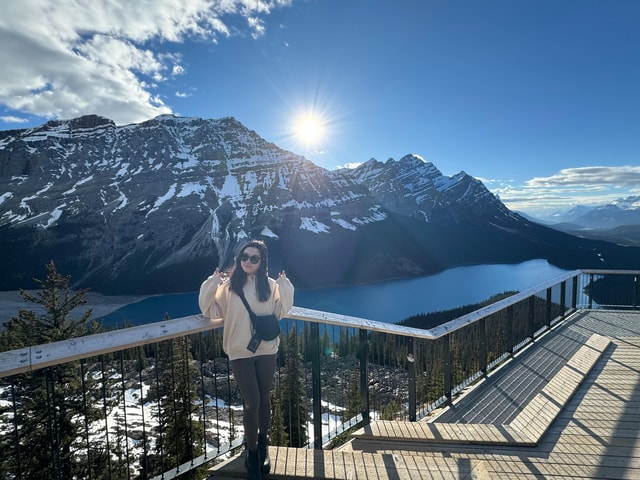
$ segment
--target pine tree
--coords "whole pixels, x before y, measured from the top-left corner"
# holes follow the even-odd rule
[[[237,439],[239,434],[238,429],[238,425],[235,412],[232,407],[229,411],[229,444],[231,444]]]
[[[342,328],[340,330],[339,342],[337,348],[337,352],[342,358],[352,353],[355,353],[357,350],[352,349],[352,343],[348,329]]]
[[[19,469],[23,478],[55,479],[60,478],[87,478],[91,468],[93,478],[99,478],[106,467],[106,455],[94,447],[86,444],[85,426],[100,417],[100,412],[88,403],[94,385],[91,376],[85,375],[83,387],[82,371],[79,362],[69,362],[12,378],[12,390],[16,411],[16,424],[20,426],[17,433],[20,442],[19,450],[14,439],[1,446],[0,462],[3,466],[5,478],[12,478]],[[3,349],[15,349],[58,341],[93,333],[97,330],[97,324],[90,322],[91,310],[87,311],[79,320],[72,319],[71,313],[76,307],[86,304],[86,289],[73,293],[70,288],[70,277],[61,276],[52,260],[47,266],[46,280],[36,280],[41,289],[34,294],[21,289],[20,295],[24,300],[39,306],[38,311],[23,309],[13,318],[5,324],[5,329],[0,335],[0,344]],[[17,466],[18,455],[21,462]]]
[[[286,339],[285,352],[285,364],[282,375],[281,396],[281,413],[285,429],[291,446],[296,447],[301,447],[307,444],[307,423],[309,419],[308,404],[304,384],[305,374],[295,325],[293,325]]]
[[[190,341],[187,336],[159,343],[156,364],[159,374],[158,390],[159,420],[161,438],[156,447],[156,455],[149,460],[155,475],[176,467],[204,453],[204,435],[202,423],[195,419],[197,415],[197,393],[194,387],[198,373],[193,363]],[[182,475],[181,478],[194,479],[203,478],[204,467]]]
[[[358,364],[355,367],[352,371],[348,381],[347,394],[345,410],[345,420],[349,420],[354,417],[360,414],[362,409],[361,403],[360,372]]]
[[[332,353],[332,348],[330,336],[328,330],[328,326],[325,325],[323,331],[324,329],[324,331],[321,342],[321,354],[327,356],[331,356],[333,352]]]
[[[275,446],[288,446],[288,435],[284,423],[283,412],[282,395],[274,393],[277,392],[281,392],[280,383],[280,377],[277,377],[274,383],[275,385],[274,391],[271,394],[271,404],[272,412],[270,434],[270,443]]]
[[[381,414],[381,420],[395,420],[396,416],[401,414],[402,404],[400,396],[397,394],[392,402],[383,407]]]

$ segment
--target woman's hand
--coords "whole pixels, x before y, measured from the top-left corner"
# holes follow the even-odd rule
[[[277,278],[286,278],[286,274],[284,270],[279,273],[279,277]]]

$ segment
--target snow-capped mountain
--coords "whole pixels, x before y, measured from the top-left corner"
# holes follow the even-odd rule
[[[582,205],[575,205],[568,210],[563,212],[557,212],[553,215],[546,219],[547,223],[551,224],[564,223],[574,223],[578,219],[593,210],[594,206]]]
[[[584,214],[576,218],[571,222],[585,228],[602,229],[608,229],[621,226],[636,225],[640,225],[640,196],[628,196],[630,197],[621,198],[604,205],[598,206],[593,208]]]
[[[581,229],[608,229],[627,225],[640,225],[640,196],[627,196],[629,197],[620,198],[605,204],[599,205],[578,205],[573,207],[566,211],[558,212],[548,217],[542,218],[538,221],[543,221],[547,224],[552,225],[560,225],[565,224],[564,227],[571,227],[576,230]]]
[[[640,211],[640,196],[630,196],[618,199],[610,203],[616,206],[622,210],[636,211]]]
[[[271,272],[284,268],[300,287],[360,282],[437,272],[455,265],[546,258],[560,265],[580,260],[582,266],[598,262],[616,263],[617,254],[606,246],[575,246],[581,240],[541,227],[508,210],[481,182],[463,172],[447,178],[432,164],[414,155],[382,163],[372,159],[353,170],[328,171],[300,156],[276,147],[232,118],[212,120],[163,116],[138,124],[119,126],[104,117],[87,116],[67,121],[52,121],[36,128],[0,132],[0,248],[3,253],[1,289],[31,288],[30,279],[41,278],[45,263],[53,259],[61,272],[71,274],[75,285],[107,293],[156,293],[194,290],[216,266],[229,267],[238,244],[249,237],[263,239],[269,243]]]
[[[559,214],[549,225],[556,229],[579,237],[604,240],[626,246],[640,246],[640,196],[630,196],[597,206],[584,206],[576,207],[561,215]]]

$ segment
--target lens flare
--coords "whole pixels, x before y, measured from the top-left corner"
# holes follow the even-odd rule
[[[312,116],[306,116],[298,119],[296,123],[296,134],[299,140],[306,145],[310,145],[318,143],[322,139],[323,127],[321,120]]]

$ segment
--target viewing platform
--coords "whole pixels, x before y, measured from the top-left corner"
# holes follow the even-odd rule
[[[294,306],[281,322],[282,334],[273,394],[272,438],[270,479],[488,479],[640,479],[640,270],[575,270],[453,318],[439,318],[430,329],[383,322]],[[193,315],[31,345],[0,352],[0,477],[19,480],[38,478],[43,471],[49,480],[80,478],[166,480],[177,478],[220,479],[245,478],[241,396],[222,346],[222,320]]]
[[[527,478],[616,479],[640,479],[640,313],[633,311],[607,310],[578,310],[566,321],[537,340],[504,366],[464,393],[448,408],[444,408],[419,422],[375,421],[352,434],[352,441],[334,450],[317,450],[270,447],[273,469],[268,478],[279,479],[325,478],[332,479],[523,479]],[[209,479],[244,478],[243,458],[238,456],[211,469]]]

